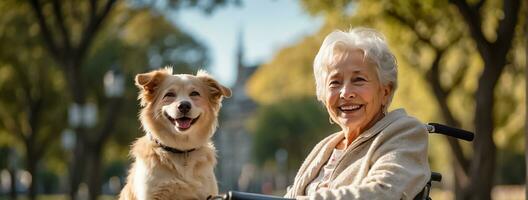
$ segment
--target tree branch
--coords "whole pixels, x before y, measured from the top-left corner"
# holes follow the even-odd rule
[[[24,105],[27,105],[34,100],[31,94],[31,85],[30,80],[26,72],[28,71],[27,68],[20,67],[23,66],[19,61],[18,59],[12,58],[14,59],[7,58],[7,60],[9,60],[13,63],[13,67],[16,73],[16,78],[20,81],[17,83],[19,83],[25,96],[25,100]]]
[[[482,56],[487,55],[490,49],[490,44],[483,34],[481,28],[481,21],[479,13],[474,7],[470,7],[465,0],[448,0],[452,3],[456,5],[460,13],[467,24],[469,26],[470,32],[475,41],[479,51]]]
[[[36,150],[37,157],[41,158],[46,151],[46,147],[47,149],[53,141],[61,137],[56,137],[59,135],[60,131],[52,131],[50,132],[55,134],[49,135],[48,137],[44,137],[40,142],[39,141],[35,148]]]
[[[422,34],[416,27],[416,22],[414,22],[395,12],[391,10],[387,10],[386,13],[391,17],[398,21],[409,29],[413,31],[414,34],[420,41],[425,43],[432,47],[436,50],[442,50],[442,51],[446,50],[450,47],[458,42],[462,39],[462,34],[458,32],[456,36],[452,37],[453,39],[451,41],[444,45],[436,44],[434,44],[430,37],[427,37]]]
[[[31,138],[36,137],[36,135],[35,135],[39,128],[39,116],[41,112],[43,103],[43,99],[41,98],[37,98],[35,101],[31,102],[29,106],[28,119],[29,126],[31,130],[30,129],[30,133],[28,133],[28,137]]]
[[[415,22],[413,22],[410,20],[406,18],[391,10],[387,10],[387,12],[386,12],[389,16],[398,21],[402,24],[404,25],[411,30],[418,39],[419,40],[433,47],[436,47],[429,38],[424,36],[417,30],[415,26]]]
[[[13,119],[14,118],[13,116],[9,116],[6,112],[1,112],[0,110],[0,114],[2,123],[9,133],[23,141],[25,141],[27,140],[26,136],[22,133],[22,131]]]
[[[58,23],[59,28],[62,36],[64,49],[64,53],[66,54],[70,52],[71,48],[70,39],[68,31],[66,28],[62,11],[61,6],[58,0],[53,0],[52,3],[54,11],[54,15]],[[63,55],[66,56],[68,55]]]
[[[481,7],[484,5],[485,1],[486,0],[479,0],[474,6],[474,10],[478,11],[476,12],[480,11]]]
[[[52,57],[54,57],[57,61],[61,60],[61,53],[60,48],[56,43],[49,29],[42,11],[42,7],[38,1],[39,0],[30,0],[30,3],[33,10],[36,15],[38,22],[40,28],[42,32],[46,46],[48,46],[49,49]]]
[[[454,117],[448,107],[447,102],[447,98],[449,95],[449,93],[441,87],[440,80],[440,74],[439,70],[441,58],[442,58],[445,51],[443,50],[436,50],[436,57],[427,73],[427,79],[433,90],[433,94],[434,94],[436,98],[442,113],[443,118],[445,119],[447,124],[451,126],[459,127],[459,123]],[[467,175],[469,171],[469,163],[468,159],[464,155],[461,146],[458,140],[451,138],[447,137],[448,142],[457,161],[460,165],[463,172]]]
[[[470,163],[468,159],[464,156],[462,148],[459,140],[448,136],[446,136],[446,138],[451,149],[454,155],[457,162],[465,176],[468,177],[469,175],[469,169]],[[452,126],[454,125],[449,125]]]
[[[98,1],[96,0],[90,0],[90,18],[95,17],[97,12],[97,5]]]
[[[453,90],[455,88],[460,85],[467,71],[467,69],[470,67],[461,67],[460,70],[459,69],[454,77],[454,80],[451,86],[447,90],[446,88],[446,93],[450,94]]]
[[[81,39],[76,56],[78,62],[82,62],[82,59],[90,45],[103,21],[107,16],[110,11],[114,5],[116,1],[117,0],[108,0],[104,7],[102,11],[98,16],[96,11],[91,14],[95,14],[89,17],[89,21],[88,24],[84,30]],[[76,67],[80,63],[75,63]],[[92,5],[96,5],[94,2]]]
[[[499,21],[499,26],[497,30],[497,41],[493,44],[496,44],[499,52],[501,56],[499,57],[506,57],[501,55],[506,55],[511,46],[513,36],[514,38],[515,29],[518,19],[518,14],[521,6],[519,0],[504,0],[503,8],[504,18]]]

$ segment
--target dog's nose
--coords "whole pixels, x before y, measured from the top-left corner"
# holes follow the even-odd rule
[[[188,113],[190,111],[191,107],[191,103],[187,101],[183,101],[183,103],[182,101],[178,107],[178,110],[182,113]]]

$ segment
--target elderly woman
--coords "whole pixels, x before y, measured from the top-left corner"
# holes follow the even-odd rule
[[[397,67],[395,58],[388,48],[383,35],[372,29],[356,28],[348,32],[334,31],[326,37],[314,61],[314,70],[317,98],[325,105],[330,117],[330,122],[338,124],[342,131],[333,134],[320,141],[307,157],[297,173],[293,184],[288,190],[286,197],[301,199],[411,199],[420,192],[428,180],[430,173],[427,156],[428,136],[426,129],[422,123],[410,116],[402,109],[387,112],[397,86]]]

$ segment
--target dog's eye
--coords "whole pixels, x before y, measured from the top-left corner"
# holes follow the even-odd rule
[[[174,97],[177,95],[173,92],[170,92],[166,93],[164,97]]]
[[[195,91],[194,91],[190,93],[190,96],[200,96],[200,93],[199,93]]]

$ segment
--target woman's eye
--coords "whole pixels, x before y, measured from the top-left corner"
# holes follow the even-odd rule
[[[358,82],[365,81],[367,80],[361,77],[358,77],[354,79],[354,82]]]
[[[200,93],[195,91],[194,91],[190,93],[190,96],[200,96]]]
[[[340,84],[340,82],[336,80],[332,81],[328,84],[331,86],[335,86]]]
[[[173,92],[170,92],[166,93],[164,97],[174,97],[177,95]]]

